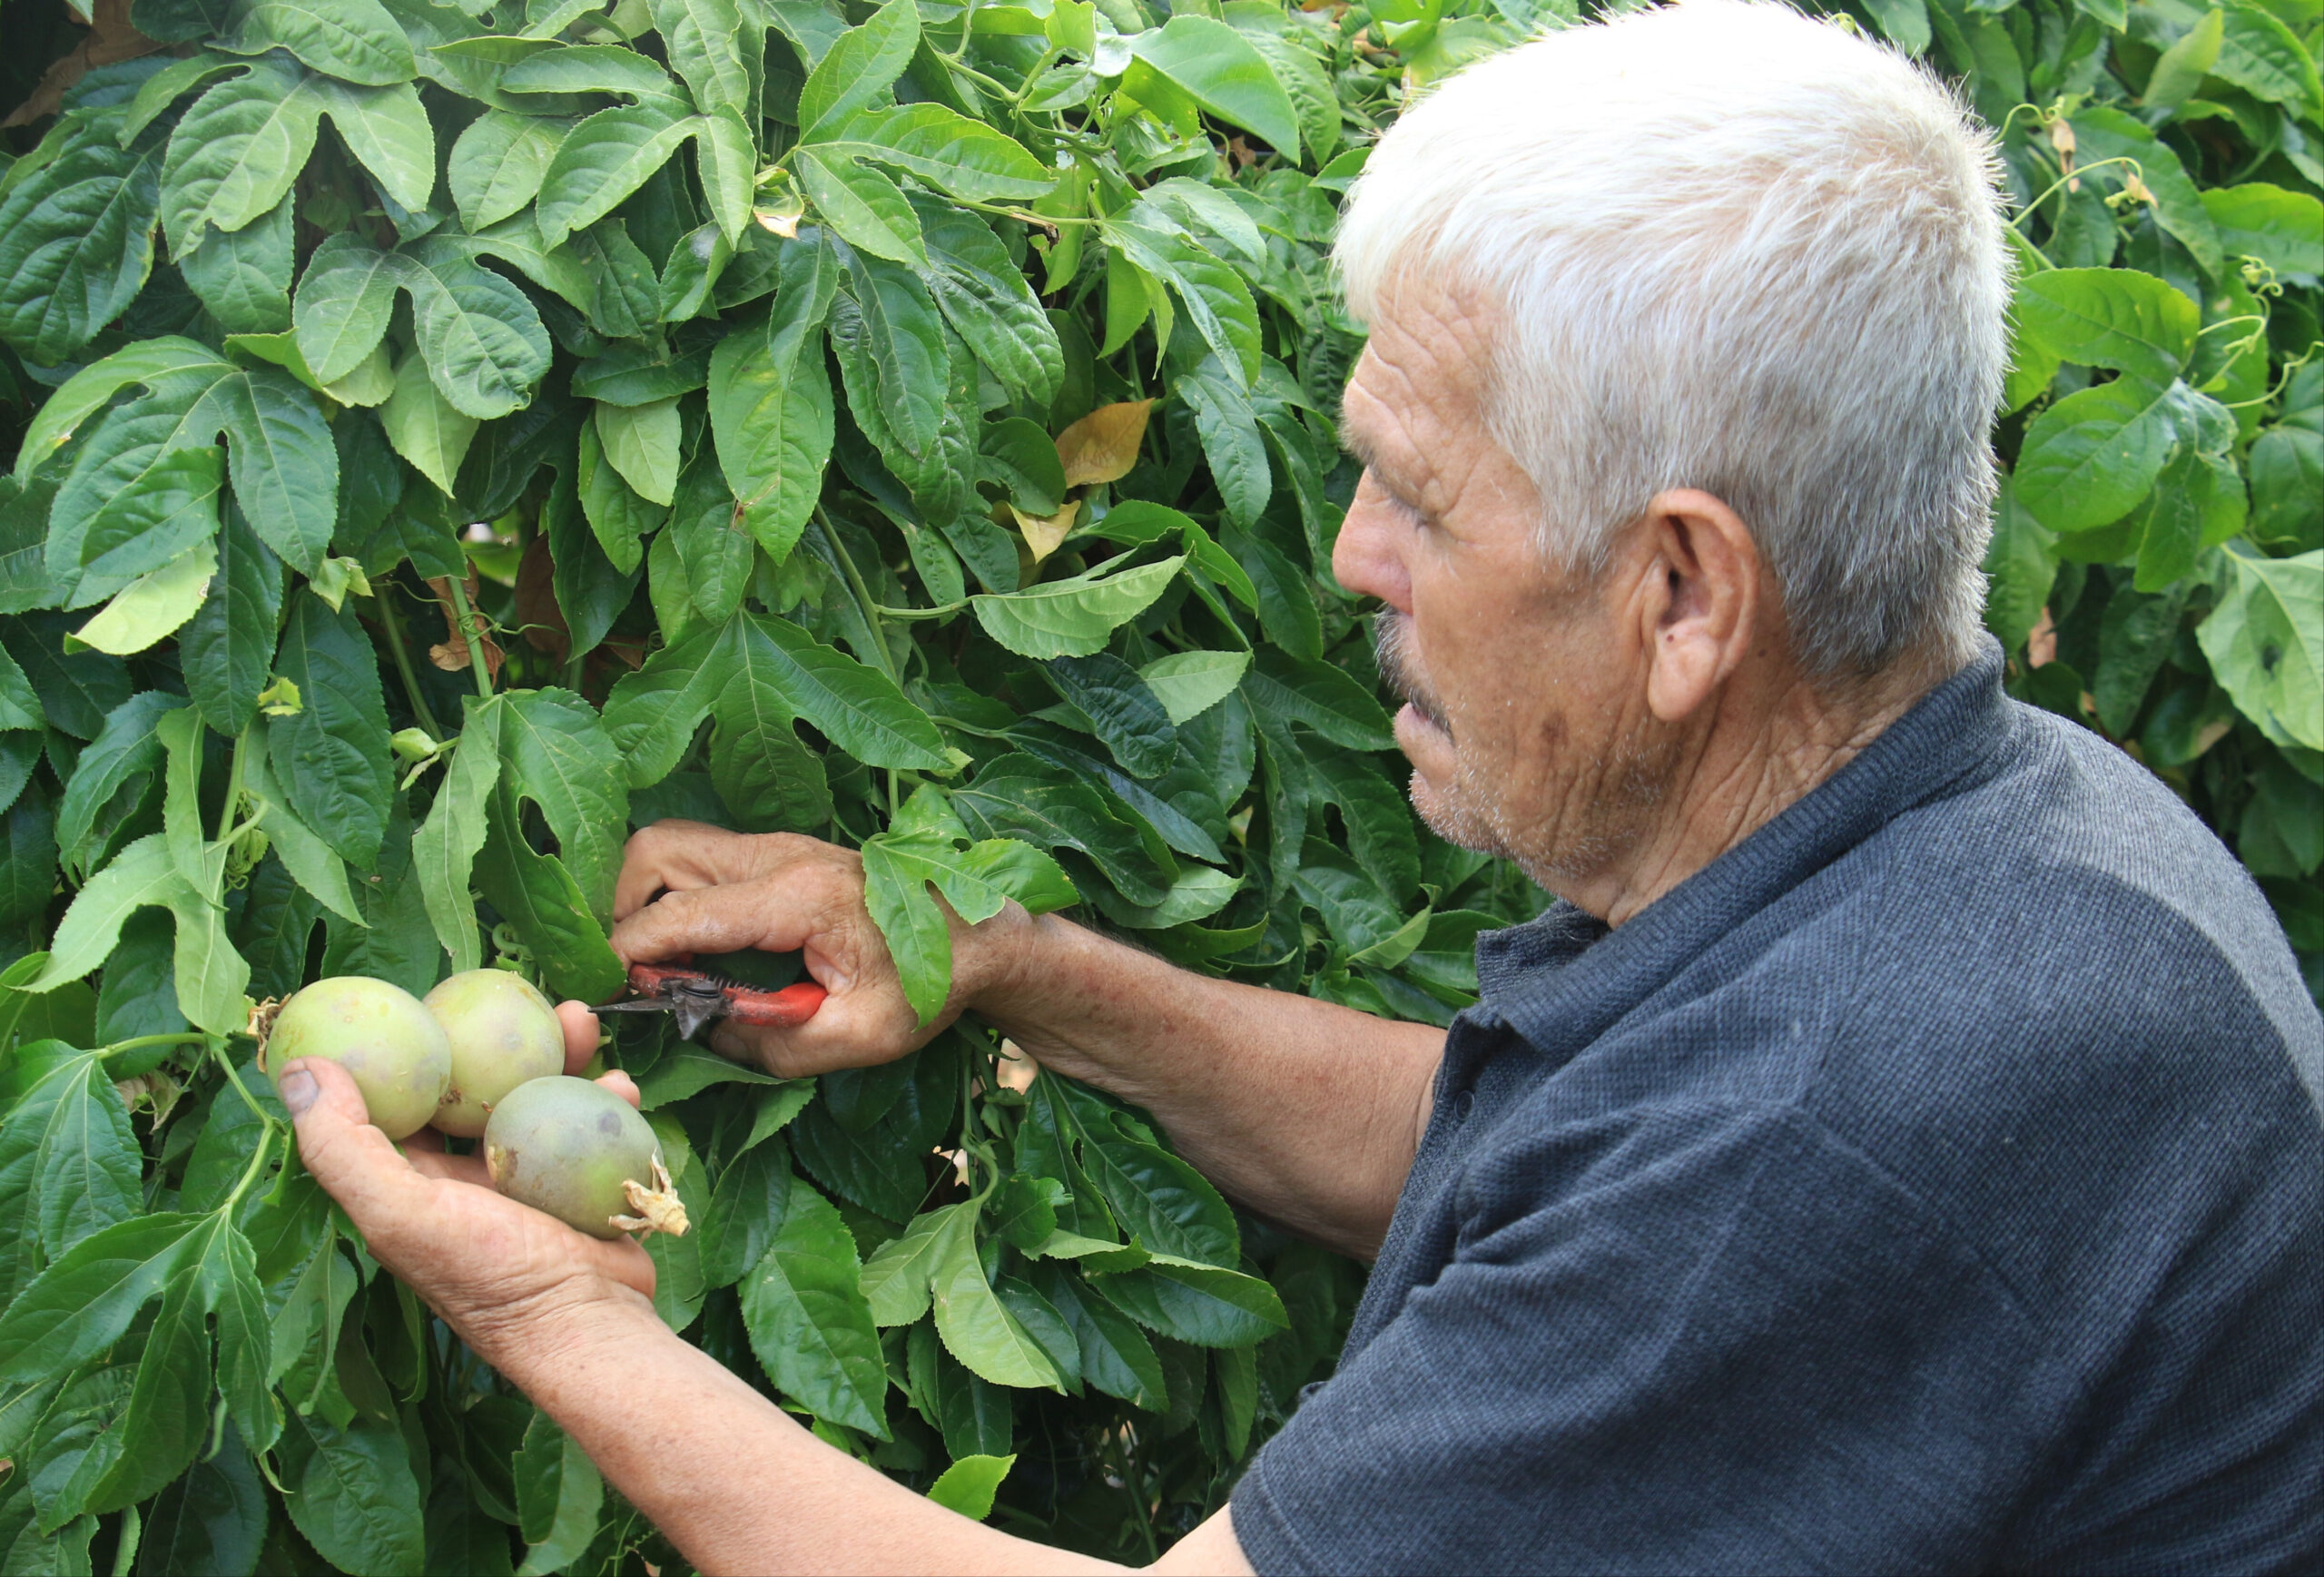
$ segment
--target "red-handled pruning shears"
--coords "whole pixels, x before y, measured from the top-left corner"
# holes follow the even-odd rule
[[[671,1011],[682,1039],[692,1040],[702,1025],[722,1018],[747,1026],[793,1027],[812,1017],[828,994],[824,987],[809,980],[776,990],[752,986],[690,968],[691,955],[680,955],[662,963],[632,964],[627,976],[636,998],[597,1007],[596,1012]]]

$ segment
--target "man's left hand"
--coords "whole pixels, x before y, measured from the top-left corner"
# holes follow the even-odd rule
[[[448,1155],[434,1129],[423,1129],[399,1148],[369,1120],[360,1092],[346,1070],[325,1059],[301,1059],[282,1068],[278,1089],[291,1113],[304,1165],[360,1229],[370,1255],[411,1287],[488,1361],[501,1344],[521,1332],[527,1341],[539,1341],[565,1313],[604,1299],[650,1299],[655,1280],[653,1261],[634,1240],[595,1240],[492,1189],[481,1157]],[[557,1010],[566,1035],[566,1071],[577,1074],[596,1052],[597,1020],[579,1004],[567,1002]],[[635,1105],[639,1094],[626,1075],[616,1071],[598,1080]]]

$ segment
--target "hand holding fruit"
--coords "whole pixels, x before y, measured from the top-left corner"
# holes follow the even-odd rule
[[[627,961],[655,961],[682,952],[717,953],[750,949],[803,952],[806,970],[830,993],[807,1022],[788,1029],[720,1022],[709,1030],[709,1044],[724,1054],[789,1078],[889,1061],[928,1041],[991,981],[1005,957],[1009,932],[1027,917],[1014,905],[980,927],[952,920],[953,991],[946,1010],[923,1030],[905,998],[886,943],[867,909],[861,857],[853,852],[795,833],[743,834],[685,821],[664,821],[631,837],[615,893],[612,946]]]
[[[651,1132],[635,1114],[635,1087],[620,1072],[594,1083],[561,1075],[585,1068],[596,1049],[596,1020],[582,1005],[569,1002],[554,1010],[517,976],[503,975],[508,985],[458,975],[429,994],[459,1004],[449,1034],[417,1000],[386,983],[351,979],[315,983],[285,1004],[268,1045],[278,1089],[293,1117],[304,1164],[363,1232],[369,1252],[412,1287],[482,1353],[502,1334],[599,1299],[652,1295],[654,1265],[640,1247],[607,1223],[586,1237],[532,1206],[595,1205],[608,1196],[589,1167],[625,1172],[611,1182],[614,1208],[628,1208],[621,1186],[631,1169],[653,1182]],[[496,1108],[525,1083],[558,1092],[517,1105],[524,1142],[505,1147],[519,1153],[571,1142],[570,1130],[615,1114],[615,1133],[583,1148],[579,1167],[523,1168],[497,1192],[485,1157],[445,1154],[438,1129],[417,1127],[439,1110],[465,1128],[462,1094]],[[555,1025],[554,1065],[541,1068],[546,1022]],[[370,1107],[410,1138],[399,1150]],[[587,1106],[573,1113],[575,1088]],[[519,1072],[521,1081],[490,1088]]]

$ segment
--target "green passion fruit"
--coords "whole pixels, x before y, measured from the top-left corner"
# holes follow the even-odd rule
[[[656,1136],[645,1119],[621,1097],[591,1080],[562,1075],[531,1080],[508,1092],[494,1108],[485,1128],[482,1151],[495,1189],[598,1238],[613,1239],[628,1231],[661,1230],[682,1236],[689,1225],[665,1170]]]
[[[484,1133],[489,1114],[502,1099],[523,1083],[563,1073],[566,1051],[563,1029],[549,1000],[527,981],[503,969],[479,969],[453,975],[433,988],[422,1001],[442,1027],[450,1047],[452,1078],[430,1124],[446,1134],[473,1138]]]
[[[369,1120],[396,1140],[419,1130],[436,1112],[451,1077],[452,1051],[442,1027],[419,1000],[389,982],[361,977],[336,977],[317,981],[298,991],[275,1015],[266,1043],[267,1066],[276,1073],[292,1060],[312,1057],[336,1061],[350,1074],[363,1097]]]

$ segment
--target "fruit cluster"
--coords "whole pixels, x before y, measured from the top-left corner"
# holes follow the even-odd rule
[[[428,1127],[458,1138],[480,1138],[487,1169],[497,1190],[596,1237],[611,1239],[629,1231],[684,1233],[687,1227],[652,1128],[623,1097],[589,1079],[566,1076],[566,1036],[556,1013],[543,993],[518,975],[497,968],[453,974],[419,1000],[389,981],[358,976],[333,977],[305,986],[281,1006],[267,1033],[266,1056],[278,1081],[289,1063],[308,1057],[335,1061],[350,1074],[363,1097],[370,1120],[392,1139],[402,1140]]]

